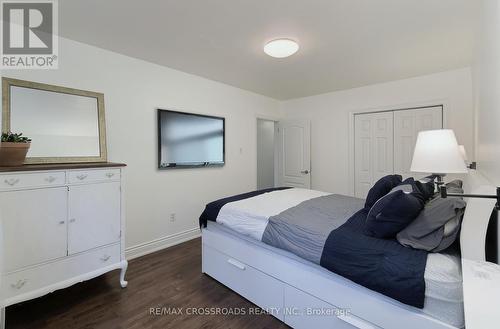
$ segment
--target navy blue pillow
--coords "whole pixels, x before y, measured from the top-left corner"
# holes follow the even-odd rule
[[[370,210],[366,219],[364,231],[366,235],[378,238],[394,238],[398,232],[402,230],[416,218],[424,207],[424,202],[425,198],[417,187],[413,178],[408,178],[375,203]]]
[[[370,209],[379,199],[386,195],[395,187],[399,185],[402,181],[402,175],[388,175],[383,177],[377,181],[374,185],[369,191],[366,199],[365,206],[366,209]]]

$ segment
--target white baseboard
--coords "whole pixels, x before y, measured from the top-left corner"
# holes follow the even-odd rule
[[[125,251],[127,260],[133,259],[139,257],[161,250],[187,241],[201,236],[201,232],[199,228],[192,229],[181,232],[160,238],[144,243],[129,247]]]

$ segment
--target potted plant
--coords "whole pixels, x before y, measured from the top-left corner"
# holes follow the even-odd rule
[[[22,133],[17,134],[15,133],[9,132],[7,133],[2,133],[1,137],[0,150],[0,166],[18,166],[23,165],[28,151],[30,146],[31,140],[29,138],[22,136]]]

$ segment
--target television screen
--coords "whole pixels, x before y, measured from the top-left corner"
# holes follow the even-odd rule
[[[179,112],[158,109],[159,157],[159,169],[207,166],[219,166],[224,164],[224,138],[225,118]]]

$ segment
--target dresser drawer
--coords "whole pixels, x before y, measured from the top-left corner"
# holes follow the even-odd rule
[[[112,265],[120,263],[120,244],[115,244],[83,253],[75,256],[69,257],[28,269],[11,273],[4,276],[1,283],[1,295],[2,299],[14,299],[18,296],[29,294],[39,296],[49,293],[55,290],[49,286],[75,278],[74,282],[68,283],[68,286],[77,282],[89,279],[89,277],[77,279],[78,277]],[[16,303],[16,300],[7,301],[8,304]]]
[[[113,181],[120,180],[120,169],[101,169],[97,170],[78,170],[69,172],[69,184],[80,183],[92,182]]]
[[[225,285],[247,299],[265,309],[278,319],[283,320],[283,303],[284,283],[242,262],[224,254],[204,244],[203,249],[203,268],[205,273],[212,276]]]
[[[66,176],[64,171],[53,171],[49,172],[23,173],[1,174],[0,177],[0,190],[11,190],[27,188],[46,187],[62,185],[66,183]]]

